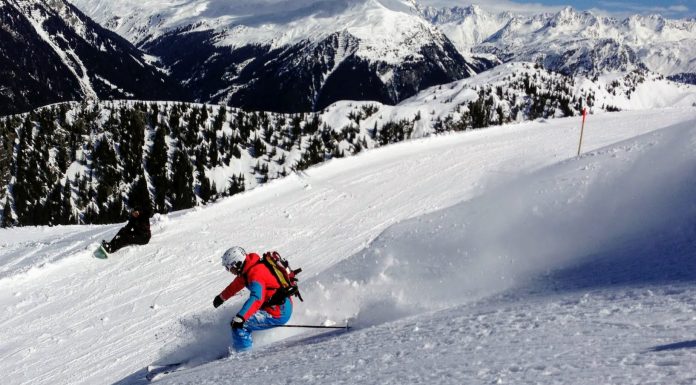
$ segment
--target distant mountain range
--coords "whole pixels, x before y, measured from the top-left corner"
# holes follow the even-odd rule
[[[648,70],[683,83],[696,83],[696,20],[669,20],[659,16],[635,16],[620,20],[566,8],[559,12],[528,16],[488,12],[477,6],[441,8],[424,7],[413,0],[361,0],[221,2],[198,0],[70,0],[0,0],[2,24],[0,39],[0,114],[19,112],[58,101],[92,99],[140,99],[175,100],[223,104],[247,109],[281,112],[319,111],[338,100],[370,100],[393,105],[431,86],[466,78],[505,62],[520,61],[539,63],[543,68],[569,75],[599,76],[606,73]]]
[[[173,7],[157,1],[134,2],[80,1],[75,2],[98,20],[124,36],[147,52],[160,58],[171,72],[194,96],[194,100],[228,104],[250,109],[289,112],[319,110],[338,100],[370,100],[393,104],[427,87],[467,77],[491,67],[498,62],[476,57],[463,57],[444,34],[421,16],[413,2],[397,0],[343,0],[315,2],[299,1],[248,8],[236,2],[213,4],[203,1],[184,1]]]
[[[244,2],[232,2],[213,6],[202,0],[181,0],[174,6],[160,0],[126,0],[115,2],[104,0],[71,0],[94,18],[140,47],[176,29],[215,30],[225,36],[215,42],[220,46],[240,47],[251,44],[270,44],[275,48],[288,46],[303,40],[317,42],[336,32],[347,31],[380,53],[389,49],[379,44],[399,43],[397,30],[410,31],[425,20],[444,34],[464,57],[492,54],[501,61],[542,61],[550,70],[561,70],[567,73],[584,73],[631,69],[643,66],[649,70],[667,76],[696,73],[696,20],[671,20],[658,15],[643,16],[636,15],[623,19],[596,15],[590,12],[580,12],[568,7],[556,13],[545,13],[532,16],[516,15],[510,12],[491,13],[478,6],[438,8],[420,6],[415,0],[341,0],[317,2],[306,0],[258,3],[251,8]],[[369,55],[359,55],[371,59],[380,57]]]
[[[491,54],[502,61],[529,61],[542,63],[545,68],[567,74],[598,74],[613,71],[628,71],[638,68],[644,68],[660,74],[677,78],[696,74],[696,20],[670,20],[658,15],[646,16],[635,15],[622,20],[614,18],[598,16],[590,12],[578,12],[569,7],[558,12],[527,17],[505,13],[496,14],[487,12],[476,6],[464,8],[419,8],[425,17],[444,32],[461,53]]]

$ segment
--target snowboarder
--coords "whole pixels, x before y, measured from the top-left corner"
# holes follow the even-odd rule
[[[149,220],[150,216],[149,212],[138,207],[134,207],[130,214],[128,221],[125,227],[121,228],[116,235],[110,242],[102,241],[102,246],[107,253],[112,253],[122,248],[122,247],[134,244],[143,245],[148,243],[151,237],[150,225]]]
[[[222,266],[237,277],[218,295],[213,299],[213,306],[217,308],[245,287],[250,291],[249,297],[237,314],[231,322],[232,334],[232,346],[238,352],[250,350],[252,346],[251,331],[268,329],[286,324],[291,317],[293,306],[291,298],[284,296],[274,296],[279,288],[278,281],[263,262],[257,253],[247,253],[242,247],[236,246],[227,250],[222,257]]]

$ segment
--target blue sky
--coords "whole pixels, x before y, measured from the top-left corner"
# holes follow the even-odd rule
[[[418,0],[418,3],[434,5],[458,5],[479,4],[483,9],[504,10],[526,13],[535,13],[541,11],[554,11],[568,5],[579,10],[589,10],[618,17],[623,17],[634,14],[653,14],[657,13],[670,18],[696,18],[696,0],[578,0],[574,1],[562,0],[481,0],[477,1],[465,0]]]

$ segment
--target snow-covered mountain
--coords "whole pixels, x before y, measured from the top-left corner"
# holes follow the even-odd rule
[[[174,77],[190,91],[196,101],[223,104],[257,110],[288,112],[319,110],[338,100],[371,100],[392,105],[430,86],[464,78],[502,62],[515,61],[539,62],[550,70],[572,75],[596,75],[646,69],[690,84],[696,76],[696,22],[689,20],[669,20],[659,16],[635,16],[622,20],[566,8],[558,12],[530,16],[488,12],[478,6],[441,8],[425,7],[412,0],[245,1],[213,2],[198,0],[165,1],[161,0],[135,1],[71,0],[96,20],[162,60]]]
[[[230,321],[246,297],[244,293],[215,310],[210,302],[232,279],[220,266],[219,256],[234,243],[255,251],[276,249],[305,271],[299,276],[304,302],[297,302],[291,323],[334,325],[350,320],[353,327],[349,333],[278,329],[254,333],[255,349],[246,355],[234,356],[163,378],[161,384],[211,384],[328,383],[529,384],[548,383],[693,384],[696,359],[693,337],[695,311],[696,185],[696,121],[693,107],[597,114],[587,118],[582,156],[575,157],[580,129],[578,117],[518,124],[401,143],[322,165],[201,209],[155,216],[151,244],[124,249],[106,261],[89,257],[99,240],[114,235],[119,226],[65,226],[0,229],[0,370],[4,384],[144,384],[144,366],[187,358],[199,363],[227,350]]]
[[[148,52],[160,58],[178,80],[193,93],[196,101],[218,103],[251,109],[290,112],[319,110],[338,100],[371,100],[393,105],[427,87],[467,77],[491,67],[495,62],[483,58],[463,57],[444,34],[421,17],[411,0],[357,0],[254,2],[214,2],[191,0],[172,3],[154,0],[114,2],[73,0],[75,4],[97,20],[121,34]]]
[[[177,99],[183,96],[183,88],[152,64],[153,58],[144,54],[123,38],[93,22],[72,5],[62,0],[41,0],[37,1],[15,0],[0,0],[0,82],[0,114],[16,113],[59,101],[90,99],[134,98],[143,99]]]
[[[428,7],[421,10],[426,18],[443,30],[460,52],[488,53],[504,61],[529,61],[542,63],[546,68],[568,74],[598,74],[614,71],[623,71],[642,68],[664,75],[677,77],[681,74],[696,74],[696,20],[670,20],[658,15],[647,16],[635,15],[622,20],[611,17],[599,16],[591,12],[579,12],[569,7],[558,12],[528,16],[488,12],[477,6],[465,8],[456,7],[439,9]]]

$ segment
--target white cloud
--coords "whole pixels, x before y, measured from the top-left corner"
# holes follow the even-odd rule
[[[477,1],[473,0],[416,0],[419,4],[437,7],[443,7],[466,6],[474,4],[478,5],[483,9],[489,11],[498,12],[509,11],[514,13],[526,15],[543,13],[544,12],[556,12],[567,6],[575,7],[570,0],[567,5],[551,6],[538,3],[521,3],[508,0]],[[661,14],[667,17],[684,17],[691,10],[685,5],[681,4],[677,4],[669,6],[651,6],[628,1],[600,1],[596,7],[587,10],[599,15],[619,17],[626,17],[635,14]]]
[[[603,1],[599,3],[600,7],[615,11],[612,13],[629,14],[633,14],[637,13],[644,14],[660,14],[669,17],[680,17],[689,12],[689,8],[686,6],[681,4],[677,4],[669,6],[651,6],[632,2],[614,1]]]
[[[557,12],[566,6],[551,6],[538,3],[519,3],[507,0],[476,1],[468,0],[416,0],[419,4],[428,6],[439,7],[452,7],[456,6],[463,7],[475,4],[488,11],[499,12],[503,12],[508,11],[513,13],[526,15],[537,14],[547,12]]]

